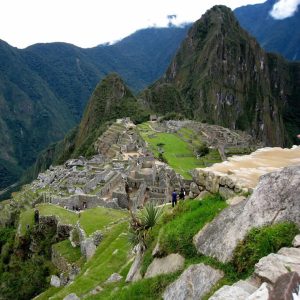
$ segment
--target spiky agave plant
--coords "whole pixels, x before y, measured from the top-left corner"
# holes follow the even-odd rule
[[[138,216],[132,214],[131,223],[130,225],[129,236],[131,243],[135,245],[139,243],[143,249],[147,248],[146,242],[146,238],[149,232],[157,223],[159,219],[163,212],[162,208],[157,207],[152,203],[147,203],[147,204],[143,209]]]

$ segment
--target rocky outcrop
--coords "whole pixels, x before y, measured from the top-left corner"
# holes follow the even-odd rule
[[[191,265],[188,269],[183,272],[179,278],[168,286],[163,294],[163,299],[166,300],[174,300],[172,299],[181,300],[187,299],[196,300],[201,299],[205,294],[209,292],[212,287],[224,276],[222,272],[204,264],[199,264],[197,265]]]
[[[294,247],[300,247],[300,235],[299,235],[295,236],[295,237],[292,243]]]
[[[148,268],[145,275],[145,278],[149,278],[164,274],[172,273],[182,269],[184,265],[185,258],[178,254],[171,254],[167,256],[162,258],[155,258]]]
[[[295,295],[298,290],[298,297],[300,294],[300,277],[298,273],[294,272],[290,272],[280,276],[275,282],[273,291],[270,293],[270,297],[268,300],[289,299],[294,292]]]
[[[135,258],[128,273],[126,278],[126,282],[133,282],[142,279],[141,271],[141,267],[142,263],[143,255],[144,254],[142,250],[141,245],[138,244],[134,249],[134,251],[136,254]]]
[[[240,300],[269,300],[292,299],[292,293],[298,290],[300,282],[300,249],[296,248],[281,248],[277,254],[272,253],[265,257],[261,258],[255,266],[254,274],[246,280],[241,280],[230,286],[226,285],[221,288],[212,295],[208,300],[233,300],[231,299]]]
[[[80,298],[74,293],[72,293],[63,298],[63,300],[80,300]]]
[[[105,284],[106,284],[117,282],[119,281],[124,277],[122,276],[121,275],[117,273],[113,273],[105,282]]]
[[[290,221],[300,225],[300,203],[299,199],[300,189],[300,165],[298,166],[284,168],[283,170],[267,174],[262,177],[257,187],[249,199],[238,204],[227,208],[220,213],[213,221],[205,226],[194,238],[194,243],[199,253],[214,257],[223,262],[227,262],[232,258],[233,252],[238,242],[243,239],[251,228],[263,226],[285,221]]]
[[[259,277],[263,280],[274,284],[278,277],[290,271],[294,271],[300,273],[300,248],[281,248],[277,254],[272,253],[265,257],[261,258],[257,264],[255,265],[255,269],[254,274]]]
[[[54,275],[51,276],[50,285],[56,287],[60,287],[61,285],[60,278],[58,276]]]

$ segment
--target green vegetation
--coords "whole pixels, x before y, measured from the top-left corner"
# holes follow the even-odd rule
[[[196,255],[196,250],[192,242],[194,236],[205,224],[209,222],[223,209],[227,206],[226,202],[219,196],[208,196],[205,200],[201,201],[188,200],[184,202],[180,202],[171,214],[165,214],[165,221],[169,221],[162,228],[160,234],[160,241],[161,249],[166,253],[179,253],[187,257],[192,257]]]
[[[75,225],[78,219],[78,216],[76,212],[69,211],[59,206],[54,205],[50,204],[41,204],[36,207],[39,210],[40,216],[55,216],[59,219],[61,223]]]
[[[106,299],[113,300],[115,299],[126,300],[130,299],[135,300],[147,299],[148,300],[155,300],[160,299],[161,296],[166,287],[172,282],[177,279],[180,273],[178,272],[176,273],[170,274],[162,276],[158,276],[154,278],[152,278],[141,280],[128,286],[128,288],[123,288],[111,293],[110,297],[102,297],[105,295],[98,294],[100,295],[89,299]]]
[[[254,269],[254,265],[258,262],[259,259],[271,253],[276,253],[279,249],[283,247],[287,247],[291,246],[294,236],[300,232],[299,228],[293,223],[281,223],[273,225],[257,228],[252,229],[247,235],[244,240],[239,243],[236,248],[234,254],[233,263],[238,273],[248,275],[252,273]]]
[[[133,246],[140,244],[143,248],[147,249],[147,238],[149,234],[160,218],[163,212],[162,208],[157,207],[152,203],[147,203],[138,216],[136,216],[131,210],[131,214],[130,231],[129,229],[130,236],[130,240]]]
[[[196,158],[196,148],[199,148],[202,143],[197,137],[197,136],[190,128],[182,128],[178,133],[165,133],[157,132],[152,128],[150,123],[149,122],[138,125],[138,129],[142,137],[148,144],[151,150],[157,158],[163,161],[167,161],[167,163],[186,179],[191,179],[190,171],[195,168],[200,167],[205,167],[214,163],[222,161],[217,150],[211,150],[205,155],[199,159]]]
[[[52,296],[52,299],[61,299],[73,292],[80,296],[84,295],[108,279],[110,275],[121,270],[126,265],[128,258],[128,252],[130,248],[128,241],[127,231],[128,229],[128,223],[126,221],[111,227],[110,232],[103,240],[98,247],[95,254],[84,266],[80,274],[76,278],[73,284],[66,287],[62,290]],[[41,296],[36,299],[46,299]]]
[[[97,230],[101,230],[108,226],[112,225],[112,224],[120,219],[125,218],[129,216],[127,211],[111,209],[102,207],[97,207],[95,208],[86,210],[81,212],[80,219],[79,219],[81,227],[85,230],[88,236]]]
[[[22,236],[26,234],[27,230],[32,228],[34,224],[34,209],[29,209],[24,211],[20,214],[19,221],[19,235]]]
[[[37,226],[34,226],[27,231],[24,236],[15,238],[15,231],[10,228],[4,229],[0,229],[1,243],[0,270],[1,293],[1,297],[8,300],[23,299],[30,299],[32,298],[44,290],[48,285],[48,278],[50,274],[56,274],[56,270],[51,262],[51,246],[53,238],[56,233],[56,228],[50,228],[41,232]],[[34,240],[34,252],[31,251],[31,245]]]
[[[81,254],[80,247],[74,247],[72,246],[70,241],[68,240],[69,239],[65,240],[53,245],[52,247],[58,252],[59,252],[61,256],[65,258],[69,263],[73,263],[78,262],[81,258],[82,257]]]

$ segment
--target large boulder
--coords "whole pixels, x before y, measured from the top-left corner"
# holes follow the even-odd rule
[[[162,258],[155,258],[149,266],[146,272],[145,277],[145,278],[149,278],[163,274],[166,274],[175,272],[183,268],[185,259],[181,255],[177,254],[171,254],[167,256]]]
[[[163,295],[163,300],[183,300],[187,299],[192,300],[198,300],[210,291],[213,286],[223,277],[223,272],[201,263],[202,264],[192,265],[182,273],[180,277],[174,282],[169,285],[166,289]]]
[[[290,271],[294,271],[300,274],[300,248],[281,248],[277,254],[272,253],[265,257],[261,258],[255,266],[255,272],[254,270],[255,275],[259,277],[263,280],[274,284],[277,279],[282,275]]]
[[[282,170],[266,174],[261,177],[258,185],[249,199],[238,204],[225,209],[209,224],[202,229],[194,238],[194,243],[199,253],[217,258],[219,261],[226,262],[231,260],[234,250],[237,245],[238,241],[243,240],[250,228],[263,226],[285,221],[290,221],[300,225],[300,197],[300,165],[283,168]]]

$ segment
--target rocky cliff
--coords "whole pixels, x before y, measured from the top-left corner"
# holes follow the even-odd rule
[[[184,114],[190,118],[224,126],[233,129],[239,129],[247,131],[267,145],[284,145],[296,142],[296,134],[300,129],[299,117],[300,107],[297,95],[299,95],[299,78],[300,63],[287,63],[282,57],[266,53],[259,45],[256,40],[240,27],[231,10],[223,6],[214,6],[193,25],[171,64],[162,78],[141,94],[142,101],[154,110],[163,114],[167,112],[176,111]]]

